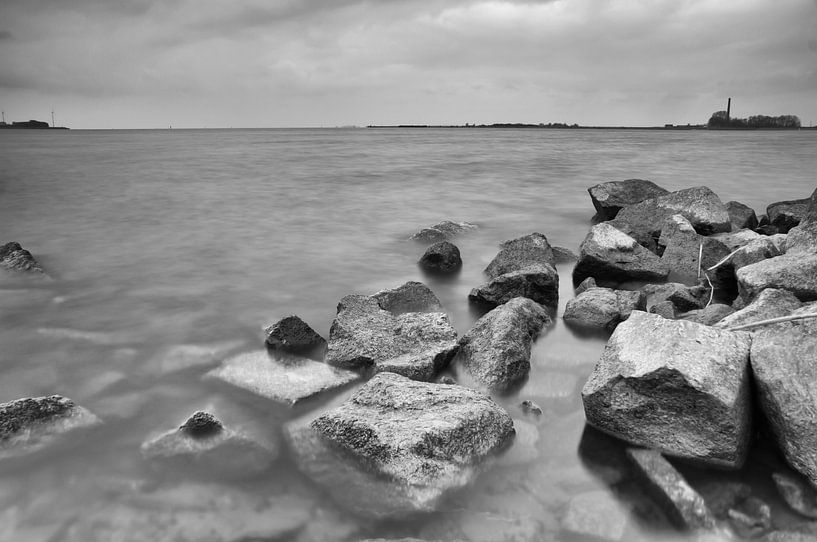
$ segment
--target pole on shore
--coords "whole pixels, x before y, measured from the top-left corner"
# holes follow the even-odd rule
[[[731,97],[728,98],[727,113],[727,117],[726,115],[727,121],[730,120],[731,106]]]

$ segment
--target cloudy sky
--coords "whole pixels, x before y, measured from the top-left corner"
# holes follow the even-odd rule
[[[53,106],[58,124],[81,128],[326,126],[413,123],[450,124],[508,122],[564,122],[588,125],[643,125],[703,123],[732,96],[734,116],[797,114],[805,125],[817,121],[817,0],[104,0],[0,0],[0,104],[8,120],[48,119]]]

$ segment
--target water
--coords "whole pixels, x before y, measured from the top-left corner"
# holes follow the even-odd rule
[[[603,347],[603,340],[576,337],[559,322],[534,346],[531,379],[519,392],[500,399],[528,436],[472,489],[453,498],[440,513],[408,522],[377,522],[351,517],[296,471],[285,449],[266,475],[244,482],[170,481],[142,461],[138,446],[148,437],[175,427],[196,409],[213,408],[229,423],[251,426],[274,442],[284,421],[320,404],[290,412],[199,377],[228,355],[261,347],[263,325],[295,312],[326,336],[339,299],[348,293],[370,293],[411,280],[425,281],[438,294],[460,334],[476,320],[465,299],[502,241],[539,230],[554,244],[576,249],[588,230],[593,210],[585,187],[608,180],[645,177],[671,190],[706,184],[726,201],[736,199],[762,212],[769,202],[806,197],[814,190],[816,132],[586,131],[442,129],[339,129],[331,130],[276,130],[0,132],[0,242],[15,240],[34,253],[55,280],[47,284],[5,280],[0,285],[0,401],[57,393],[73,398],[107,422],[38,454],[0,463],[0,540],[156,540],[183,531],[196,540],[221,540],[218,529],[239,536],[240,526],[257,525],[268,539],[335,540],[411,535],[472,540],[560,540],[559,517],[570,496],[597,489],[614,492],[633,509],[628,538],[671,536],[662,521],[641,510],[636,489],[616,471],[616,445],[585,435],[579,390]],[[481,229],[457,240],[465,263],[458,277],[445,281],[424,276],[415,265],[424,248],[405,239],[413,232],[444,219],[475,221]],[[777,517],[788,518],[768,486],[768,470],[777,460],[774,452],[758,451],[749,467],[739,474],[685,471],[703,490],[717,480],[746,479],[773,504]],[[524,416],[517,406],[524,397],[536,400],[546,411],[539,421]],[[561,267],[561,310],[572,294],[569,265]],[[172,372],[172,359],[190,361],[188,368]]]

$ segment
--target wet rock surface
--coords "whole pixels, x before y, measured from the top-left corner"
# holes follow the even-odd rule
[[[670,320],[635,310],[628,319],[616,328],[593,372],[581,392],[588,424],[633,444],[656,449],[667,455],[723,467],[740,467],[745,460],[751,429],[748,361],[750,338],[749,334],[729,332],[690,322]]]
[[[557,308],[558,302],[559,276],[554,267],[548,264],[534,264],[519,270],[510,272],[500,275],[486,283],[471,290],[469,294],[469,300],[474,303],[488,307],[495,307],[503,304],[516,297],[526,297],[553,310]]]
[[[518,271],[533,265],[555,266],[555,258],[552,248],[545,235],[537,232],[501,243],[499,252],[489,264],[484,271],[489,278],[494,279],[509,272]]]
[[[424,269],[429,272],[446,274],[455,272],[462,267],[462,261],[459,249],[456,245],[447,241],[442,241],[429,247],[421,257],[418,263]]]
[[[532,342],[546,324],[550,324],[551,320],[546,310],[539,304],[527,298],[517,297],[492,310],[477,321],[474,325],[460,340],[460,353],[458,359],[458,366],[462,366],[479,384],[491,390],[506,390],[527,376],[530,370],[530,355]]]
[[[295,315],[290,315],[265,328],[266,343],[272,347],[292,352],[306,352],[325,348],[326,340],[299,317]]]
[[[609,220],[614,218],[623,207],[641,202],[647,199],[669,194],[667,190],[648,180],[636,179],[629,179],[621,181],[614,181],[602,183],[589,188],[588,189],[592,202],[597,212],[597,217],[602,220]]]
[[[276,359],[271,357],[267,351],[260,350],[237,355],[224,361],[221,366],[208,372],[204,378],[218,380],[282,404],[292,406],[320,394],[341,388],[359,379],[359,374],[340,369],[309,359],[296,357]]]
[[[477,229],[477,225],[466,222],[457,222],[446,220],[427,228],[422,229],[411,236],[410,239],[420,242],[433,243],[448,240],[461,234]]]
[[[624,282],[629,280],[660,281],[666,280],[669,270],[666,264],[657,255],[638,244],[636,240],[607,223],[595,225],[580,246],[579,260],[573,272],[574,283],[579,283],[590,276],[600,280]]]
[[[44,275],[44,271],[42,267],[29,251],[25,249],[17,242],[10,242],[0,246],[0,269],[15,273],[23,273],[35,275]]]
[[[563,318],[566,323],[574,327],[612,331],[621,322],[627,319],[633,310],[646,310],[646,293],[639,291],[615,290],[607,288],[594,287],[585,290],[576,297],[567,302]]]

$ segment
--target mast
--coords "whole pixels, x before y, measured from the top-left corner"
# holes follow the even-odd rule
[[[728,122],[730,120],[731,104],[731,96],[729,99],[728,97],[727,113],[726,117]]]
[[[51,115],[51,119],[52,121],[51,126],[52,128],[55,127],[54,116],[54,111],[52,106]]]

